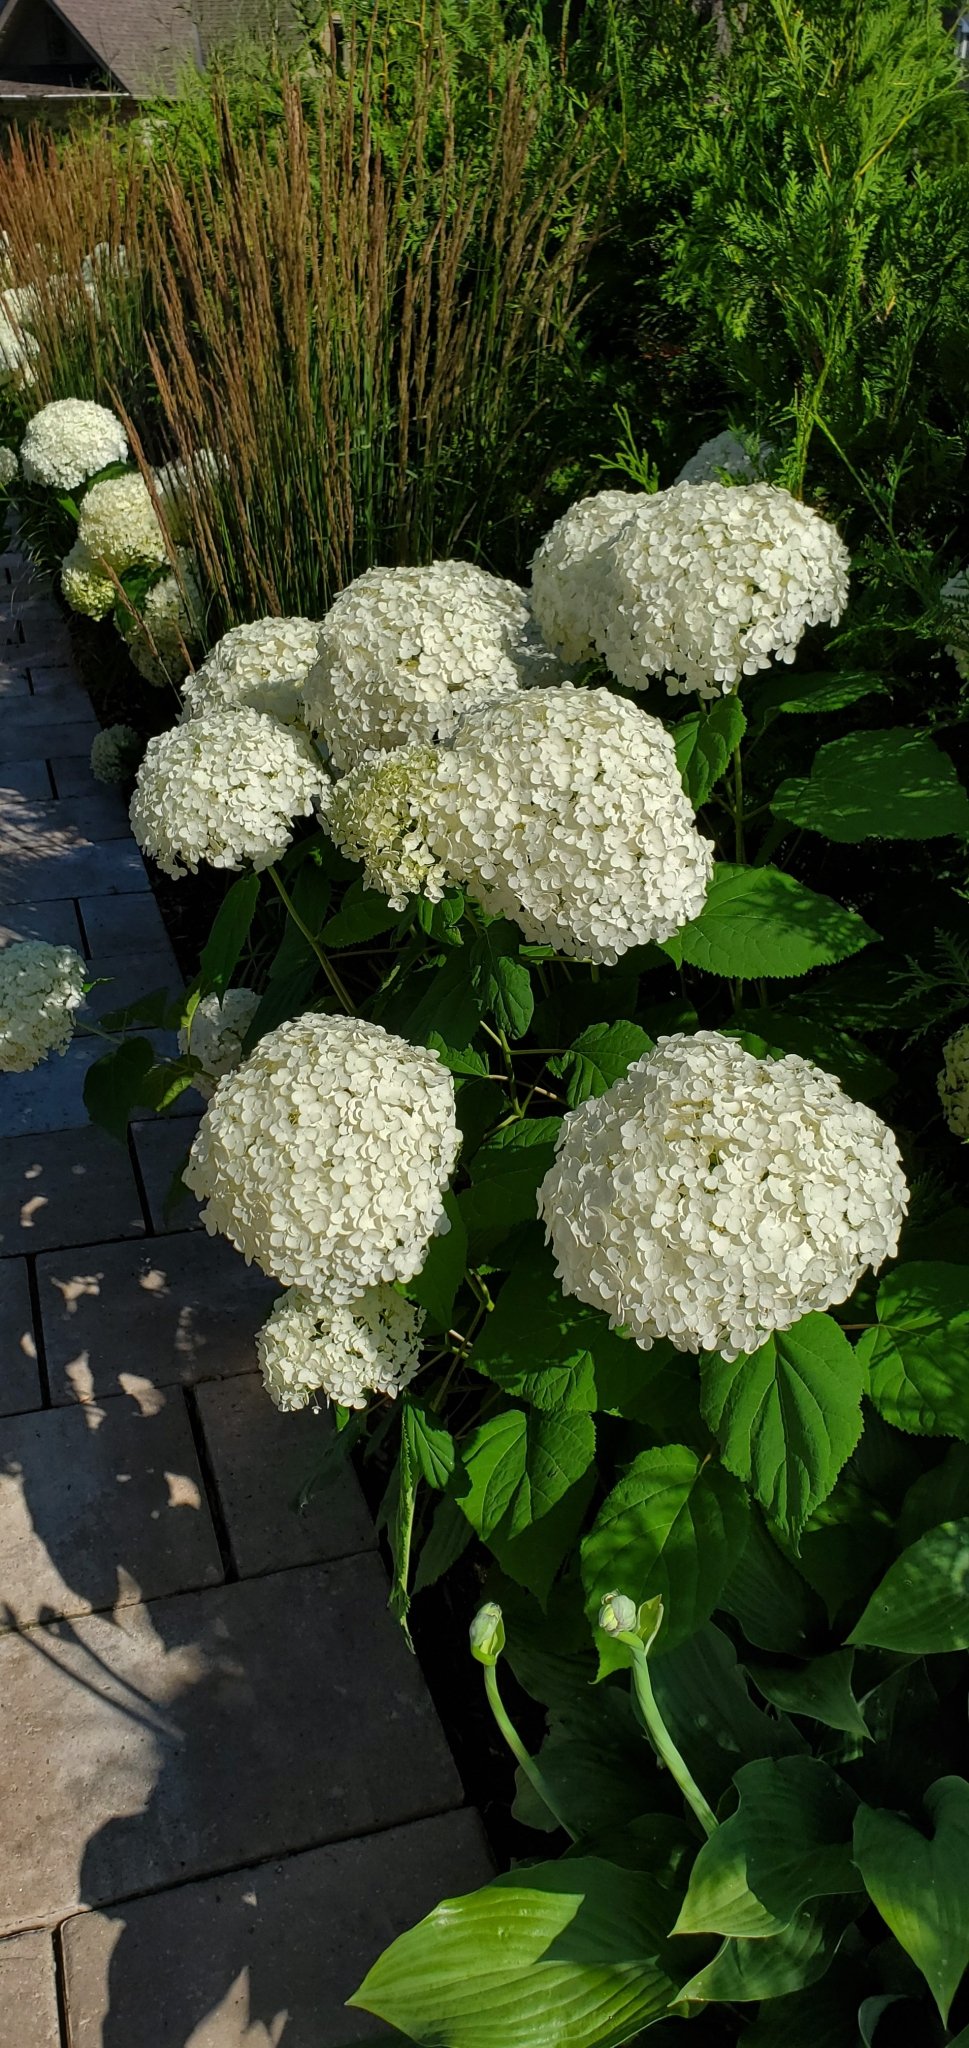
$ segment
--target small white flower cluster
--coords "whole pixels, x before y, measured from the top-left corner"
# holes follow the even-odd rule
[[[581,690],[567,684],[498,700],[471,710],[462,719],[450,746],[440,751],[429,813],[428,841],[452,880],[464,883],[490,913],[508,916],[534,942],[550,944],[561,954],[611,964],[632,946],[665,939],[701,911],[713,870],[713,846],[700,836],[679,775],[672,738],[660,722],[605,689]]]
[[[615,541],[608,581],[614,602],[599,615],[598,644],[613,675],[627,688],[645,688],[651,677],[666,674],[669,693],[695,691],[706,699],[729,693],[744,675],[753,675],[775,660],[790,664],[805,630],[824,621],[837,622],[847,600],[849,556],[835,529],[785,491],[763,482],[744,486],[679,484],[641,500]]]
[[[430,841],[432,805],[440,755],[435,747],[416,743],[387,754],[371,751],[334,784],[327,785],[320,806],[322,820],[330,836],[347,857],[364,863],[364,886],[384,893],[393,909],[403,910],[409,895],[423,894],[429,901],[440,901],[449,877]]]
[[[937,1087],[948,1129],[959,1139],[969,1139],[969,1024],[961,1026],[948,1040],[943,1050],[943,1066],[937,1078]]]
[[[94,563],[109,566],[119,576],[136,567],[161,568],[167,566],[168,558],[165,540],[147,485],[139,472],[130,473],[93,484],[81,502],[78,526],[78,540]]]
[[[198,581],[196,560],[187,550],[178,549],[178,575],[171,568],[150,586],[140,608],[140,618],[133,613],[118,613],[118,624],[134,665],[145,680],[157,687],[179,682],[186,672],[185,648],[199,645],[204,629],[204,607]]]
[[[193,1085],[204,1098],[210,1098],[219,1080],[236,1067],[242,1058],[243,1041],[259,1005],[260,996],[248,988],[240,986],[227,988],[221,999],[214,993],[202,998],[193,1013],[189,1025],[179,1028],[178,1045],[181,1055],[191,1054],[199,1062],[200,1070],[195,1076]]]
[[[704,441],[678,472],[675,482],[697,484],[722,480],[721,472],[726,472],[731,478],[743,481],[753,481],[762,477],[766,465],[773,451],[768,443],[760,442],[755,452],[730,429],[725,429],[717,435]]]
[[[47,403],[29,422],[20,450],[24,479],[60,491],[74,491],[90,477],[111,464],[127,460],[129,446],[121,423],[110,409],[87,400],[67,399]]]
[[[209,1232],[222,1231],[243,1255],[284,1284],[330,1304],[353,1304],[369,1287],[412,1278],[421,1269],[431,1237],[449,1229],[442,1197],[460,1145],[452,1077],[436,1055],[359,1018],[307,1013],[264,1035],[248,1058],[220,1082],[195,1139],[184,1179],[204,1203],[203,1220]]]
[[[537,635],[525,593],[518,586],[462,561],[439,561],[427,567],[368,570],[340,593],[319,627],[319,655],[303,686],[303,716],[312,730],[320,733],[339,771],[352,767],[370,750],[390,751],[413,740],[428,741],[450,735],[460,714],[472,703],[557,677],[557,663]]]
[[[894,1136],[872,1109],[849,1100],[835,1078],[796,1055],[761,1061],[721,1034],[707,1031],[661,1039],[655,1052],[637,1063],[601,1097],[589,1100],[564,1118],[554,1165],[541,1186],[538,1202],[565,1292],[606,1311],[613,1326],[626,1326],[643,1350],[665,1337],[680,1351],[720,1351],[727,1360],[756,1350],[773,1331],[788,1329],[805,1314],[845,1301],[866,1269],[876,1269],[895,1252],[909,1197]]]
[[[7,489],[19,475],[19,463],[16,451],[4,445],[0,445],[0,491]],[[0,343],[0,350],[2,350],[2,343]]]
[[[92,556],[86,544],[76,539],[61,564],[60,579],[62,593],[69,607],[76,613],[100,621],[110,613],[119,595],[117,585]]]
[[[49,1052],[65,1053],[72,1035],[74,1014],[84,1000],[85,963],[71,947],[30,940],[13,944],[0,952],[0,1072],[25,1072],[37,1066]]]
[[[249,863],[258,871],[279,859],[291,840],[293,819],[310,814],[323,786],[323,770],[308,735],[253,710],[208,713],[150,739],[139,772],[129,814],[137,843],[173,878],[204,863],[235,870]]]
[[[608,578],[610,547],[646,494],[611,488],[576,501],[553,526],[540,545],[531,563],[532,603],[537,623],[547,643],[570,665],[591,660],[595,655],[600,609],[609,605]]]
[[[91,747],[90,760],[91,771],[96,780],[107,785],[122,785],[134,779],[143,744],[136,730],[126,723],[115,723],[97,733]]]
[[[299,694],[318,656],[320,623],[300,617],[268,617],[230,629],[213,647],[193,677],[186,683],[183,695],[183,719],[227,707],[247,706],[294,724],[300,717]]]
[[[347,1409],[362,1409],[370,1392],[392,1397],[415,1376],[419,1366],[419,1341],[425,1313],[385,1284],[370,1288],[350,1305],[314,1301],[298,1290],[290,1289],[276,1304],[256,1340],[257,1355],[265,1386],[278,1409],[288,1413],[314,1404],[319,1394]]]
[[[33,293],[28,290],[11,287],[0,293],[0,379],[16,382],[23,386],[33,383],[35,379],[33,360],[40,352],[40,345],[35,335],[30,332],[29,320],[33,305]]]

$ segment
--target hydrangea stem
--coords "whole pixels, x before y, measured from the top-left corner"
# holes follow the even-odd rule
[[[268,871],[287,912],[312,949],[343,1009],[349,1014],[355,1014],[355,1008],[341,979],[324,950],[297,911],[276,867],[270,864]]]

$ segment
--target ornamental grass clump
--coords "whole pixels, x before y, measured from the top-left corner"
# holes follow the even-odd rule
[[[258,871],[279,860],[291,841],[295,818],[309,816],[323,788],[324,771],[309,735],[263,714],[246,708],[202,715],[149,740],[139,771],[130,811],[132,829],[139,845],[174,879],[204,863],[220,868],[239,869],[248,864]]]
[[[320,623],[308,619],[267,617],[232,628],[213,646],[183,689],[183,720],[226,707],[246,706],[291,724],[300,720],[300,693],[317,659]]]
[[[626,1325],[643,1351],[665,1337],[681,1352],[717,1351],[728,1360],[757,1350],[773,1332],[791,1328],[800,1318],[846,1300],[864,1273],[877,1270],[896,1250],[909,1196],[895,1137],[872,1108],[850,1100],[834,1077],[797,1055],[760,1060],[720,1032],[670,1035],[601,1096],[584,1103],[564,1119],[553,1165],[539,1190],[539,1204],[564,1292],[605,1310],[613,1326]]]
[[[317,1302],[352,1304],[371,1286],[412,1279],[422,1266],[431,1238],[450,1229],[442,1199],[460,1147],[453,1079],[434,1051],[415,1046],[363,1018],[306,1014],[266,1034],[246,1060],[219,1083],[193,1145],[184,1179],[204,1204],[201,1218],[210,1234],[220,1230],[246,1258],[288,1287],[297,1287]]]
[[[290,1412],[317,1405],[319,1396],[348,1411],[364,1409],[373,1394],[392,1398],[415,1377],[420,1365],[420,1341],[425,1313],[386,1284],[370,1287],[349,1305],[315,1301],[297,1289],[289,1289],[276,1304],[256,1338],[257,1357],[267,1392],[280,1410]]]
[[[83,1002],[86,973],[85,963],[73,948],[27,939],[0,950],[0,1072],[21,1073],[35,1068],[50,1053],[65,1054],[73,1034],[75,1014]]]

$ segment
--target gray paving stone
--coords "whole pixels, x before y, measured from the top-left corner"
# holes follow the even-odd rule
[[[96,1406],[49,1409],[39,1413],[0,1418],[0,1631],[220,1583],[225,1577],[182,1391],[151,1389],[149,1398],[114,1397]]]
[[[0,1941],[0,2048],[59,2048],[60,2040],[55,1979],[53,1946],[50,1933],[28,1932]]]
[[[36,696],[46,696],[49,692],[59,690],[65,682],[64,664],[58,665],[45,669],[34,656],[30,655],[28,663],[32,693]]]
[[[102,1130],[90,1126],[64,1133],[19,1136],[0,1140],[0,1257],[87,1243],[97,1236],[107,1240],[144,1235],[144,1218],[128,1153]]]
[[[0,886],[0,903],[15,903],[26,896],[35,901],[80,896],[149,893],[150,883],[140,852],[132,840],[111,839],[101,844],[84,842],[67,828],[59,832],[55,827],[45,839],[24,839],[13,852],[8,842],[4,849]]]
[[[70,899],[52,900],[40,903],[24,902],[0,907],[0,948],[22,939],[43,939],[58,945],[69,945],[84,953],[84,942],[74,902]]]
[[[58,844],[69,835],[72,842],[91,844],[131,837],[127,808],[117,790],[94,784],[90,791],[80,796],[58,799],[53,796],[45,763],[28,764],[34,770],[43,769],[44,787],[36,794],[21,789],[15,792],[4,786],[5,774],[0,770],[0,859],[6,854],[8,834],[14,852],[29,833],[36,843],[42,844],[53,836]]]
[[[38,728],[14,726],[6,720],[0,726],[0,763],[16,762],[37,758],[38,746],[48,739],[54,741],[47,758],[75,755],[89,757],[92,742],[100,728],[93,719],[51,726],[48,734]]]
[[[82,797],[90,795],[101,787],[94,777],[90,767],[90,749],[83,753],[62,755],[55,744],[49,756],[49,762],[58,798]]]
[[[46,760],[37,759],[2,765],[0,769],[0,805],[12,795],[32,800],[52,798],[52,790]]]
[[[131,1125],[132,1139],[142,1179],[152,1230],[157,1234],[203,1228],[199,1221],[200,1202],[181,1182],[181,1173],[203,1113],[195,1113],[136,1122]]]
[[[60,682],[41,693],[18,697],[11,702],[5,714],[4,723],[20,731],[33,731],[42,741],[49,735],[57,742],[57,728],[64,724],[73,724],[94,719],[95,715],[91,699],[80,683],[70,675],[62,672]]]
[[[196,2048],[353,2048],[359,2043],[391,2038],[389,2030],[369,2015],[346,2010],[345,2002],[387,1944],[446,1897],[477,1888],[494,1874],[482,1827],[475,1812],[462,1810],[199,1883],[131,1902],[116,1912],[74,1916],[62,1928],[71,2048]]]
[[[91,1065],[108,1049],[103,1040],[76,1035],[63,1055],[50,1056],[29,1072],[0,1074],[0,1138],[75,1130],[90,1122],[83,1095],[86,1076]]]
[[[244,1578],[286,1566],[344,1557],[376,1546],[376,1532],[357,1480],[348,1465],[337,1470],[316,1490],[302,1515],[295,1512],[295,1500],[319,1466],[332,1438],[332,1425],[325,1413],[282,1414],[274,1407],[257,1373],[198,1386],[195,1398],[236,1570]]]
[[[279,1289],[254,1268],[248,1268],[225,1239],[186,1234],[126,1244],[91,1244],[43,1254],[37,1261],[37,1282],[51,1395],[54,1403],[91,1400],[120,1391],[135,1394],[147,1388],[252,1372],[255,1365],[254,1337]]]
[[[29,696],[31,692],[29,679],[25,669],[16,669],[0,662],[0,702]]]
[[[39,1408],[42,1402],[42,1390],[37,1357],[36,1337],[26,1261],[18,1259],[0,1260],[0,1415],[14,1414]]]
[[[87,1009],[94,1017],[120,1010],[159,989],[166,990],[173,999],[183,985],[171,948],[166,946],[125,956],[113,955],[103,958],[98,954],[89,961],[88,968],[92,981],[100,981],[100,985],[91,988],[87,998]]]
[[[156,902],[150,891],[138,891],[109,897],[81,896],[79,906],[89,954],[103,960],[119,955],[126,960],[135,952],[171,950],[167,932]]]
[[[449,1810],[461,1801],[461,1786],[419,1671],[387,1606],[387,1583],[378,1558],[367,1555],[118,1609],[116,1616],[88,1615],[0,1639],[0,1752],[8,1756],[16,1739],[18,1768],[0,1778],[0,1932],[53,1923],[82,1903],[95,1906]]]

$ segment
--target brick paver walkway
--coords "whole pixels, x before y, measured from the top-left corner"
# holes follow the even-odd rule
[[[324,1418],[278,1416],[254,1376],[253,1336],[274,1291],[225,1244],[202,1233],[191,1201],[169,1216],[165,1197],[195,1128],[190,1115],[134,1127],[128,1153],[87,1124],[81,1088],[98,1042],[78,1037],[67,1055],[25,1076],[0,1075],[0,2048],[348,2048],[386,2032],[342,2004],[385,1942],[447,1894],[483,1880],[489,1861],[424,1685],[386,1606],[386,1583],[367,1509],[349,1474],[298,1520],[290,1504],[318,1456]],[[112,1009],[133,992],[178,982],[175,961],[120,799],[91,780],[87,757],[97,721],[71,669],[69,641],[55,606],[12,553],[0,556],[0,946],[26,935],[73,943],[111,983],[91,1000]]]

